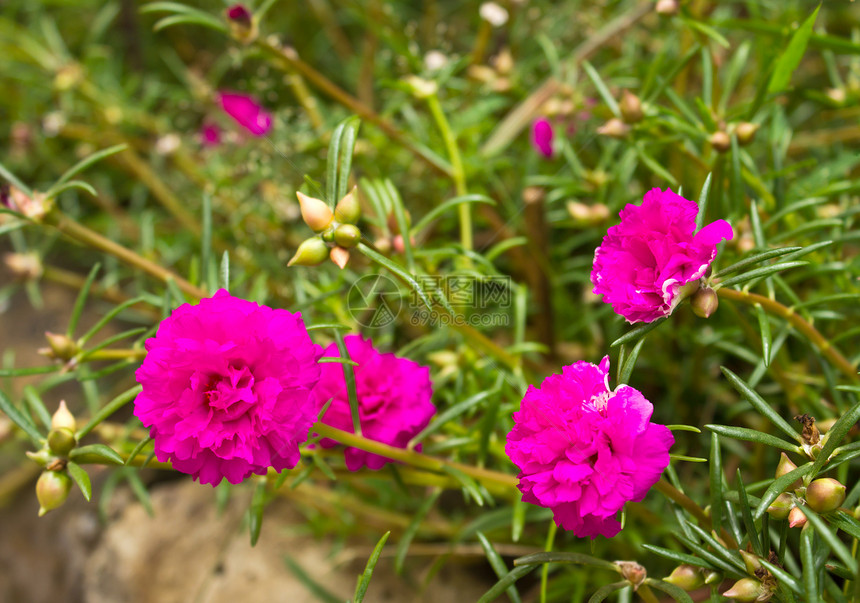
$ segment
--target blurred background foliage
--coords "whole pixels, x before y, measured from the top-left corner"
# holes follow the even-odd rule
[[[590,291],[589,274],[595,248],[622,207],[653,187],[670,188],[696,200],[711,174],[705,222],[724,217],[734,225],[735,237],[718,255],[715,272],[756,251],[796,245],[807,264],[742,285],[793,308],[856,366],[858,359],[858,117],[860,113],[860,8],[853,2],[834,0],[822,5],[799,63],[789,58],[790,42],[817,6],[807,0],[688,1],[673,15],[659,15],[650,1],[505,2],[503,23],[482,19],[480,3],[311,0],[299,7],[281,0],[248,7],[259,16],[259,36],[246,42],[231,38],[223,6],[216,3],[59,2],[7,0],[0,15],[0,162],[34,190],[46,190],[76,161],[116,144],[128,145],[78,176],[98,191],[67,190],[56,201],[66,216],[204,288],[215,282],[216,259],[228,250],[232,293],[302,313],[308,324],[339,323],[360,329],[347,304],[352,283],[381,269],[355,252],[346,269],[285,267],[299,243],[311,234],[299,216],[295,190],[324,197],[327,151],[334,126],[354,113],[363,118],[350,173],[362,196],[364,237],[402,266],[407,259],[390,245],[397,230],[387,214],[401,204],[415,223],[444,202],[468,192],[475,239],[470,249],[461,237],[462,211],[452,207],[414,235],[414,263],[419,274],[510,275],[510,305],[491,310],[506,316],[504,325],[479,329],[505,353],[490,353],[458,329],[411,324],[406,310],[386,328],[365,330],[379,347],[400,351],[431,367],[438,409],[452,418],[427,437],[425,452],[512,473],[503,442],[526,386],[578,359],[595,362],[608,353],[619,370],[618,347],[609,345],[630,328]],[[773,427],[733,390],[718,368],[725,365],[755,388],[787,420],[806,412],[825,422],[853,404],[853,394],[836,386],[853,383],[781,318],[765,318],[766,337],[754,308],[724,300],[718,312],[705,322],[684,306],[645,339],[628,380],[655,404],[655,422],[698,426],[716,422],[770,432]],[[181,293],[117,259],[72,241],[50,228],[9,220],[0,223],[5,250],[38,255],[43,272],[0,283],[0,296],[7,304],[22,287],[38,305],[40,278],[80,288],[93,263],[103,262],[91,301],[101,310],[141,295],[144,301],[119,313],[124,325],[148,327],[122,344],[138,350],[160,314],[183,301]],[[310,529],[319,534],[367,532],[376,540],[388,511],[403,520],[391,527],[398,537],[424,502],[424,491],[393,469],[348,480],[335,456],[317,452],[295,471],[305,482],[289,494],[307,511]],[[479,507],[449,492],[421,511],[433,518],[417,537],[451,544],[475,542],[478,530],[495,542],[543,548],[549,512],[500,498]],[[590,544],[557,534],[556,550],[590,552],[603,559],[637,559],[655,576],[667,575],[673,564],[642,551],[643,542],[677,549],[675,508],[655,494],[629,507],[622,535]],[[734,487],[738,468],[752,495],[769,485],[779,458],[771,448],[723,438],[724,481]],[[57,381],[107,367],[103,378],[84,380],[80,414],[94,413],[112,396],[133,384],[133,359],[87,364]],[[252,94],[273,114],[273,128],[265,138],[250,138],[221,111],[214,94],[221,89]],[[607,581],[603,574],[554,565],[549,600],[579,600]],[[676,461],[670,477],[704,507],[711,498],[706,465]],[[544,159],[529,143],[529,127],[537,116],[547,116],[555,130],[555,156]],[[707,436],[676,431],[675,454],[709,457]],[[100,433],[115,449],[130,452],[142,438],[134,429]],[[224,131],[223,144],[206,148],[199,139],[203,123],[217,123]],[[17,464],[23,442],[7,439],[1,451]],[[852,463],[844,463],[838,477],[851,488]],[[624,90],[641,102],[641,116],[631,112]],[[42,381],[37,390],[47,400],[55,383]],[[448,145],[452,137],[460,153],[462,174]],[[5,349],[5,368],[15,367],[15,350]],[[325,345],[331,332],[319,329],[313,337]]]

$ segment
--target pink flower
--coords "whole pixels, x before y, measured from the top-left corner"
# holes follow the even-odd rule
[[[249,10],[242,4],[238,3],[231,6],[226,9],[226,12],[228,19],[247,25],[251,24],[252,16]]]
[[[541,117],[534,121],[531,132],[531,142],[536,151],[547,158],[552,158],[553,154],[553,149],[552,145],[553,137],[553,128],[549,121],[545,118]]]
[[[225,92],[220,92],[219,97],[222,109],[240,125],[256,136],[263,136],[271,129],[271,115],[249,95]]]
[[[372,342],[357,335],[348,335],[344,340],[350,359],[358,363],[354,368],[361,431],[366,438],[397,447],[404,448],[410,439],[428,425],[436,410],[431,401],[432,389],[428,368],[390,353],[380,353],[372,346]],[[321,420],[324,424],[349,432],[354,432],[342,363],[323,363],[321,379],[314,392],[320,406],[333,399]],[[379,469],[392,460],[348,446],[345,451],[346,467],[353,472],[365,465],[372,470]],[[324,357],[340,357],[337,345],[333,343],[324,352]],[[324,439],[319,443],[326,448],[337,446],[337,442],[331,439]]]
[[[202,145],[208,147],[213,147],[221,144],[221,129],[216,125],[212,123],[205,123],[201,128],[200,132],[201,142]]]
[[[183,304],[159,325],[156,336],[146,341],[147,356],[135,375],[143,389],[136,399],[134,413],[150,431],[158,461],[171,462],[176,470],[190,474],[201,482],[216,485],[224,478],[235,484],[252,474],[264,475],[269,467],[279,470],[293,468],[300,459],[299,445],[306,441],[318,410],[312,391],[319,378],[321,347],[312,343],[299,314],[263,306],[231,296],[226,290],[220,290],[211,298],[202,299],[198,305]]]
[[[594,286],[593,293],[604,295],[603,301],[612,304],[614,311],[631,323],[642,321],[649,322],[670,314],[690,291],[683,286],[700,280],[705,274],[716,255],[716,245],[724,239],[730,240],[733,236],[732,227],[724,220],[717,220],[694,234],[698,205],[670,191],[656,188],[647,192],[641,205],[628,204],[620,213],[621,223],[610,228],[595,252],[591,281]]]
[[[622,529],[616,515],[628,501],[641,501],[669,463],[668,451],[675,440],[666,426],[650,423],[653,406],[640,392],[624,384],[611,391],[608,385],[609,359],[605,356],[599,366],[581,361],[565,367],[561,375],[551,375],[537,388],[530,386],[518,411],[513,414],[515,425],[508,435],[505,449],[512,462],[520,468],[519,487],[525,501],[552,509],[556,524],[580,537],[613,536]]]

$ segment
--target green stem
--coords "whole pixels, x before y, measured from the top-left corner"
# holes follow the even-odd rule
[[[705,514],[704,510],[700,507],[689,497],[664,479],[660,479],[654,486],[655,489],[690,513],[699,523],[703,529],[710,530],[712,529],[711,519]],[[728,547],[736,549],[738,545],[733,538],[725,529],[721,529],[721,537]]]
[[[650,587],[644,584],[641,584],[636,592],[638,593],[641,599],[647,603],[659,603],[658,598],[654,594]]]
[[[451,175],[454,181],[456,193],[459,197],[468,194],[465,180],[465,173],[456,140],[449,123],[441,107],[437,94],[435,93],[426,98],[430,110],[443,138],[451,163],[452,171]],[[471,211],[471,204],[463,203],[459,205],[461,243],[464,248],[469,251],[473,249],[473,241]]]
[[[795,312],[793,308],[788,307],[772,299],[758,294],[726,288],[720,288],[716,290],[719,297],[753,306],[760,305],[766,312],[784,319],[807,338],[824,356],[828,358],[835,367],[852,381],[856,382],[860,381],[856,367],[812,325]]]
[[[317,422],[311,430],[323,437],[332,439],[342,444],[385,457],[416,467],[427,470],[441,472],[447,467],[456,469],[498,492],[505,492],[513,496],[517,494],[516,486],[518,481],[515,476],[508,474],[445,460],[402,448],[394,447],[345,431]]]

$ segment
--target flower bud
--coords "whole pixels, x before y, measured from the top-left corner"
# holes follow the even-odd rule
[[[709,141],[713,148],[720,153],[723,153],[730,149],[731,145],[731,140],[728,134],[723,131],[717,131],[710,136]]]
[[[288,262],[288,266],[296,265],[303,266],[315,266],[323,262],[328,255],[329,249],[323,240],[318,237],[312,237],[301,243],[292,259]]]
[[[38,350],[40,353],[51,358],[67,361],[72,359],[78,353],[79,349],[76,343],[64,334],[58,334],[46,331],[45,336],[48,341],[50,347]]]
[[[355,193],[355,188],[351,191],[338,202],[335,208],[334,214],[335,220],[343,224],[356,224],[360,218],[361,212],[360,204]]]
[[[787,518],[794,505],[791,495],[787,493],[782,493],[775,499],[767,509],[768,514],[775,519],[781,520]]]
[[[759,557],[754,554],[744,550],[739,550],[740,553],[744,561],[747,573],[754,575],[762,566],[760,562]]]
[[[626,137],[630,130],[630,126],[619,119],[616,118],[612,118],[603,125],[597,128],[597,133],[611,138],[622,139]]]
[[[23,280],[35,280],[41,276],[43,272],[43,266],[39,256],[34,253],[8,253],[4,255],[4,262],[8,268],[16,278]]]
[[[798,468],[788,457],[785,452],[782,452],[775,474],[775,478],[779,478]],[[785,491],[794,490],[802,486],[802,480],[798,479],[790,485],[786,487]]]
[[[710,571],[705,574],[705,578],[704,582],[706,585],[717,584],[721,583],[723,580],[723,573],[716,571]]]
[[[658,14],[662,15],[667,16],[675,15],[679,10],[679,6],[677,0],[658,0],[655,6],[655,10]]]
[[[65,428],[75,432],[76,427],[76,420],[72,413],[69,410],[64,400],[61,400],[58,406],[58,408],[52,416],[51,421],[51,429],[58,429]]]
[[[400,234],[400,228],[395,213],[392,211],[387,218],[387,225],[392,234]],[[408,210],[404,210],[405,220],[407,228],[411,227],[411,215]]]
[[[433,80],[424,79],[414,75],[412,75],[405,78],[404,80],[410,92],[418,99],[425,99],[435,95],[438,91],[438,84]]]
[[[305,195],[299,191],[296,193],[300,203],[302,219],[314,232],[321,232],[327,228],[331,223],[334,217],[333,213],[326,203],[321,200]]]
[[[805,497],[809,507],[819,513],[829,513],[839,508],[846,498],[846,487],[837,480],[830,478],[821,478],[812,481],[807,488]]]
[[[737,601],[745,603],[751,603],[757,599],[763,592],[762,583],[752,578],[742,578],[733,585],[729,590],[722,593],[724,597],[731,598]]]
[[[38,514],[41,517],[46,513],[62,505],[67,498],[72,484],[71,479],[65,472],[45,471],[40,476],[36,485],[36,493],[40,506]]]
[[[47,441],[49,448],[54,454],[64,457],[68,455],[77,443],[74,432],[70,429],[63,427],[53,429],[48,433]]]
[[[675,568],[669,576],[662,580],[679,587],[686,591],[692,591],[702,586],[705,582],[704,577],[700,571],[694,566],[686,564],[682,564]]]
[[[752,142],[760,125],[749,122],[742,122],[737,125],[735,130],[739,146],[745,146]]]
[[[634,591],[647,579],[647,572],[645,568],[636,562],[628,561],[615,561],[614,564],[618,567],[623,578],[627,580],[633,587]]]
[[[374,246],[376,250],[383,254],[389,254],[392,248],[392,242],[388,238],[382,237],[374,240]]]
[[[257,38],[258,32],[258,28],[249,10],[243,4],[236,4],[226,8],[225,13],[232,37],[243,44],[249,44]]]
[[[344,269],[350,257],[350,252],[342,247],[333,247],[330,252],[330,258],[340,269]]]
[[[623,121],[629,124],[636,123],[642,120],[644,115],[640,99],[634,94],[624,89],[619,107],[622,115]]]
[[[691,305],[694,314],[702,318],[707,318],[715,312],[718,306],[719,302],[716,292],[709,287],[700,287],[691,298]]]
[[[361,238],[361,233],[359,229],[352,224],[341,224],[335,229],[333,237],[335,242],[341,247],[348,249],[357,245]]]
[[[794,506],[790,511],[788,515],[789,527],[793,528],[796,527],[803,527],[807,523],[807,519],[805,515],[798,506]]]

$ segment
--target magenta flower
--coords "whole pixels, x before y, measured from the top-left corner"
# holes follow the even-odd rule
[[[220,92],[219,97],[221,105],[225,112],[239,124],[255,136],[263,136],[270,130],[272,121],[271,115],[249,95],[225,92]]]
[[[591,281],[594,286],[593,292],[604,296],[602,301],[612,304],[614,311],[631,323],[642,321],[649,322],[670,314],[681,301],[698,287],[697,281],[704,276],[716,255],[716,245],[724,239],[730,240],[733,236],[732,227],[724,220],[717,220],[694,234],[698,205],[670,191],[654,188],[645,195],[641,205],[628,204],[620,213],[621,223],[610,228],[595,252]]]
[[[354,368],[361,432],[366,438],[401,448],[405,447],[410,439],[428,425],[436,410],[431,401],[432,389],[428,368],[390,353],[380,353],[372,346],[372,342],[357,335],[349,335],[343,339],[350,359],[358,363]],[[314,392],[320,406],[333,399],[321,420],[325,424],[349,432],[354,432],[342,363],[323,363],[321,379]],[[348,446],[345,451],[346,467],[353,472],[365,466],[376,471],[392,460]],[[340,357],[337,345],[333,343],[324,352],[324,357]],[[337,442],[331,439],[324,439],[319,443],[326,448],[337,446]]]
[[[201,144],[206,147],[213,147],[221,144],[221,129],[216,125],[212,123],[206,123],[201,127],[200,134]]]
[[[226,9],[226,13],[229,20],[241,23],[249,26],[253,18],[250,12],[243,4],[239,3],[231,6]]]
[[[553,127],[546,118],[542,117],[534,121],[532,125],[531,136],[531,142],[534,149],[546,158],[552,158],[553,154],[553,149],[552,145],[553,137]]]
[[[156,336],[146,341],[147,356],[135,375],[142,388],[134,403],[134,414],[149,428],[158,461],[169,462],[179,471],[190,474],[201,482],[216,485],[224,478],[235,484],[252,474],[264,475],[269,467],[279,470],[292,468],[300,461],[299,445],[306,441],[318,410],[312,391],[320,376],[319,360],[321,347],[312,343],[299,314],[263,306],[231,296],[226,290],[220,290],[211,298],[202,299],[198,305],[183,304],[159,325]]]
[[[614,536],[622,529],[616,515],[628,501],[641,501],[669,463],[669,449],[675,440],[666,426],[650,423],[653,406],[640,392],[624,384],[611,391],[608,385],[609,358],[605,356],[599,366],[581,361],[565,367],[561,375],[551,375],[537,388],[531,385],[521,403],[521,409],[513,414],[515,425],[508,435],[505,449],[512,462],[520,468],[519,486],[524,501],[552,509],[557,525],[579,537]]]

